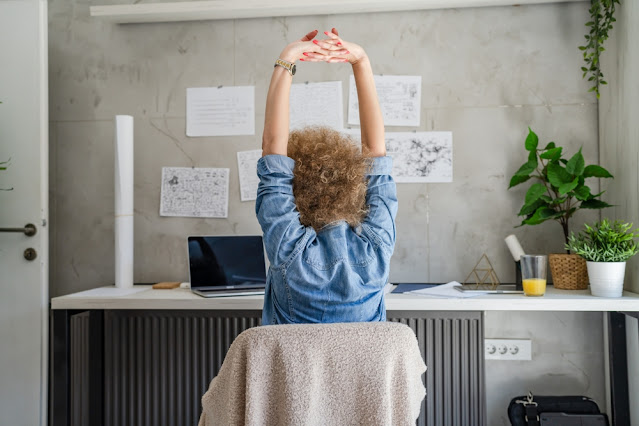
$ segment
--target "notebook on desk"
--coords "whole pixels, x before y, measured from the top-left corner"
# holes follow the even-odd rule
[[[203,297],[214,297],[264,294],[266,279],[266,271],[263,242],[261,236],[190,236],[188,242],[189,274],[192,292]]]

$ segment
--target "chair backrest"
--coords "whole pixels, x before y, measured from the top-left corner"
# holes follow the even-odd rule
[[[241,333],[231,345],[218,376],[214,378],[202,399],[203,409],[200,426],[219,425],[401,425],[415,424],[425,392],[422,376],[426,369],[413,331],[408,326],[398,323],[379,322],[375,323],[358,323],[275,325],[252,328]]]

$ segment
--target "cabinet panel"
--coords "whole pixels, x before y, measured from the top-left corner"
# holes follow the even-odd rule
[[[261,311],[179,311],[116,310],[104,312],[104,424],[110,426],[140,425],[177,426],[196,424],[201,411],[200,399],[219,370],[228,349],[237,335],[247,329],[261,324]],[[485,425],[483,339],[482,312],[444,312],[388,311],[389,321],[405,323],[415,331],[422,355],[428,368],[425,377],[427,393],[417,425]],[[88,408],[87,398],[73,393],[86,388],[86,384],[81,383],[81,377],[86,377],[87,364],[82,362],[72,365],[72,376],[80,381],[71,391],[73,419],[84,419]],[[74,359],[83,360],[82,350],[87,350],[89,331],[84,322],[76,321],[77,327],[72,326],[72,347],[77,348]]]

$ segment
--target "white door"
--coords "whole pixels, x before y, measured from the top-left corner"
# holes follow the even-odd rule
[[[0,110],[0,161],[11,159],[7,169],[0,171],[0,228],[18,228],[33,223],[38,233],[30,237],[22,233],[0,232],[0,425],[44,426],[46,422],[47,391],[48,309],[48,154],[47,15],[46,0],[0,0]],[[24,254],[27,249],[35,250],[35,260],[27,260]]]

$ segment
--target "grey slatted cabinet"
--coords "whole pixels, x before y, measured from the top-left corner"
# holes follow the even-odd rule
[[[104,314],[103,387],[96,392],[103,400],[103,424],[110,426],[191,426],[197,424],[201,409],[199,400],[221,367],[225,354],[236,336],[246,329],[260,325],[261,311],[199,311],[106,310]],[[481,426],[486,424],[484,388],[483,329],[482,312],[440,312],[388,311],[389,320],[406,324],[414,330],[427,367],[425,382],[427,393],[417,425],[456,425]],[[90,373],[89,351],[90,331],[87,312],[72,315],[70,327],[71,341],[70,419],[72,425],[86,425],[91,410],[87,392]]]

